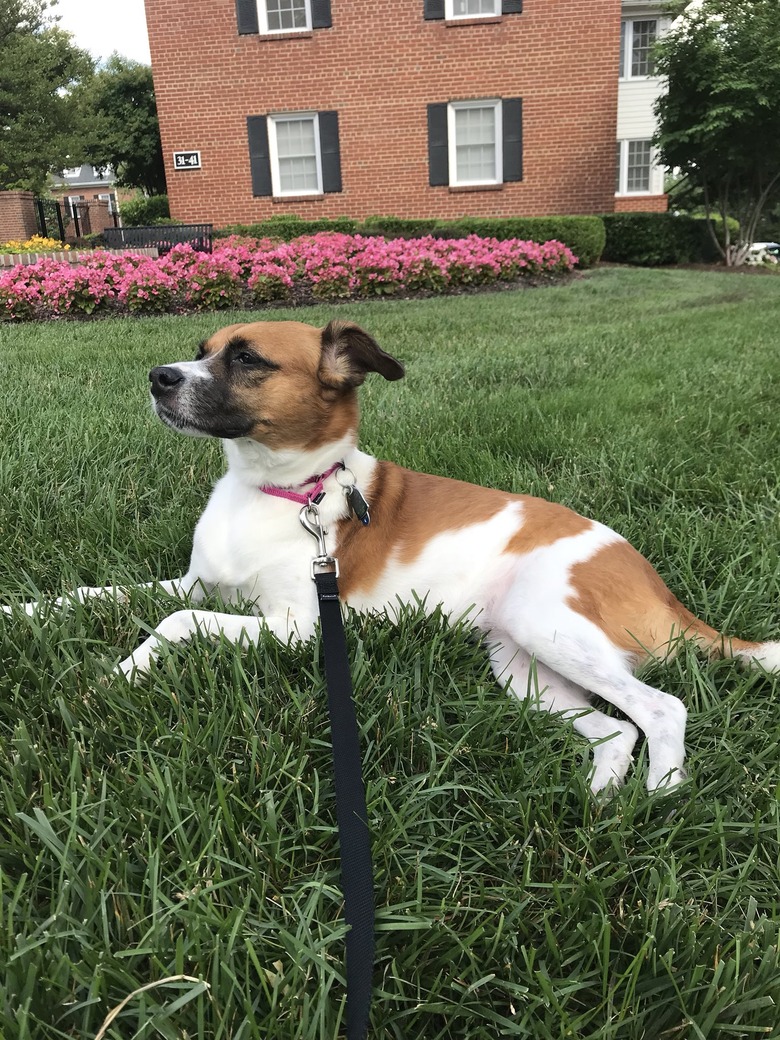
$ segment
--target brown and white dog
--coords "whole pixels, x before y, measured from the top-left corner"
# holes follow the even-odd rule
[[[164,423],[186,434],[222,438],[229,468],[216,485],[196,528],[189,571],[181,578],[154,584],[195,604],[214,591],[227,601],[251,602],[256,613],[246,616],[186,608],[169,615],[120,667],[125,676],[144,672],[167,643],[179,643],[197,632],[256,641],[267,631],[284,641],[310,637],[319,614],[309,565],[317,547],[299,522],[300,503],[324,475],[319,511],[329,553],[339,560],[341,599],[358,610],[393,613],[401,602],[418,600],[453,617],[469,616],[486,641],[496,676],[516,697],[532,696],[536,707],[565,716],[593,745],[592,789],[596,792],[622,781],[630,764],[639,726],[646,735],[649,753],[648,789],[672,788],[683,780],[685,709],[681,701],[636,679],[633,669],[649,657],[667,657],[682,636],[712,655],[735,657],[780,672],[780,643],[752,643],[723,636],[682,607],[647,561],[627,541],[603,525],[547,501],[410,471],[362,453],[357,447],[358,409],[356,389],[371,371],[393,381],[402,377],[404,368],[357,325],[333,321],[324,330],[295,322],[262,322],[225,327],[201,345],[197,359],[154,368],[150,374],[154,410]],[[359,523],[344,492],[345,484],[355,484],[370,506],[370,525]],[[588,690],[611,703],[632,721],[618,720],[590,707]],[[74,594],[81,600],[110,590],[85,588]]]

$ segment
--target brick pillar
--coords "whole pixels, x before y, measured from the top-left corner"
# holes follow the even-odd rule
[[[114,228],[113,216],[109,213],[109,205],[107,201],[101,200],[93,200],[88,203],[90,227],[93,234],[104,231],[107,228]]]
[[[33,192],[16,190],[14,191],[0,191],[0,242],[15,240],[25,241],[37,233],[37,223]]]

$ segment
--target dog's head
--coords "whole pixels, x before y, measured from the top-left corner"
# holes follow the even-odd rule
[[[381,349],[370,335],[352,323],[332,321],[323,329],[292,321],[239,324],[223,328],[201,344],[196,359],[154,368],[149,374],[154,411],[167,425],[190,435],[231,439],[250,438],[273,448],[308,448],[340,439],[357,426],[358,411],[355,391],[369,372],[377,372],[390,381],[403,377],[403,365]]]

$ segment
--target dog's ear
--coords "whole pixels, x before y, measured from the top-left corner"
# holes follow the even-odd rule
[[[404,366],[390,355],[383,351],[369,334],[355,324],[333,320],[321,331],[321,356],[318,374],[320,381],[328,388],[340,390],[360,386],[369,372],[377,372],[388,380],[398,380],[404,376]]]

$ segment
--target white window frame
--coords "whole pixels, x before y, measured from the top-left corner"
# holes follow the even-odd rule
[[[492,0],[494,10],[491,12],[483,12],[479,14],[469,14],[461,15],[455,14],[454,6],[456,0],[445,0],[445,20],[465,20],[477,18],[499,17],[502,13],[502,9],[501,0]]]
[[[503,138],[502,99],[488,98],[465,101],[449,102],[447,110],[448,128],[448,148],[449,182],[450,186],[459,187],[499,184],[503,183]],[[473,180],[458,180],[457,172],[456,112],[464,109],[493,107],[495,114],[495,160],[494,177],[489,179]]]
[[[113,193],[100,193],[97,197],[99,201],[103,201],[108,203],[108,213],[113,214],[117,212],[116,199],[116,195]]]
[[[323,194],[323,181],[320,137],[318,113],[314,111],[305,111],[301,112],[290,112],[268,115],[268,133],[269,155],[271,171],[272,193],[273,197],[283,197],[309,195],[315,196]],[[281,180],[279,164],[279,156],[276,130],[277,124],[282,122],[297,121],[310,118],[313,122],[316,166],[317,172],[317,189],[283,191],[281,187]]]
[[[312,23],[311,0],[304,0],[305,5],[306,23],[305,27],[293,28],[269,29],[267,0],[257,0],[258,17],[259,25],[259,34],[264,35],[273,35],[308,32],[312,31]]]
[[[82,202],[86,202],[86,199],[84,195],[71,195],[69,194],[64,197],[67,205],[67,210],[70,217],[73,218],[75,214],[75,204]]]
[[[633,27],[636,22],[654,21],[656,25],[655,36],[656,41],[660,38],[665,28],[665,24],[660,17],[648,13],[644,15],[636,14],[621,21],[622,47],[621,45],[622,65],[619,71],[619,79],[624,80],[645,80],[655,78],[655,73],[633,75],[632,71],[633,61]]]
[[[657,165],[657,152],[651,143],[648,176],[648,189],[639,191],[627,189],[628,173],[628,158],[629,144],[633,142],[650,142],[650,138],[628,138],[617,141],[619,146],[618,187],[615,195],[623,197],[633,197],[650,196],[656,194],[653,189],[653,173]]]

